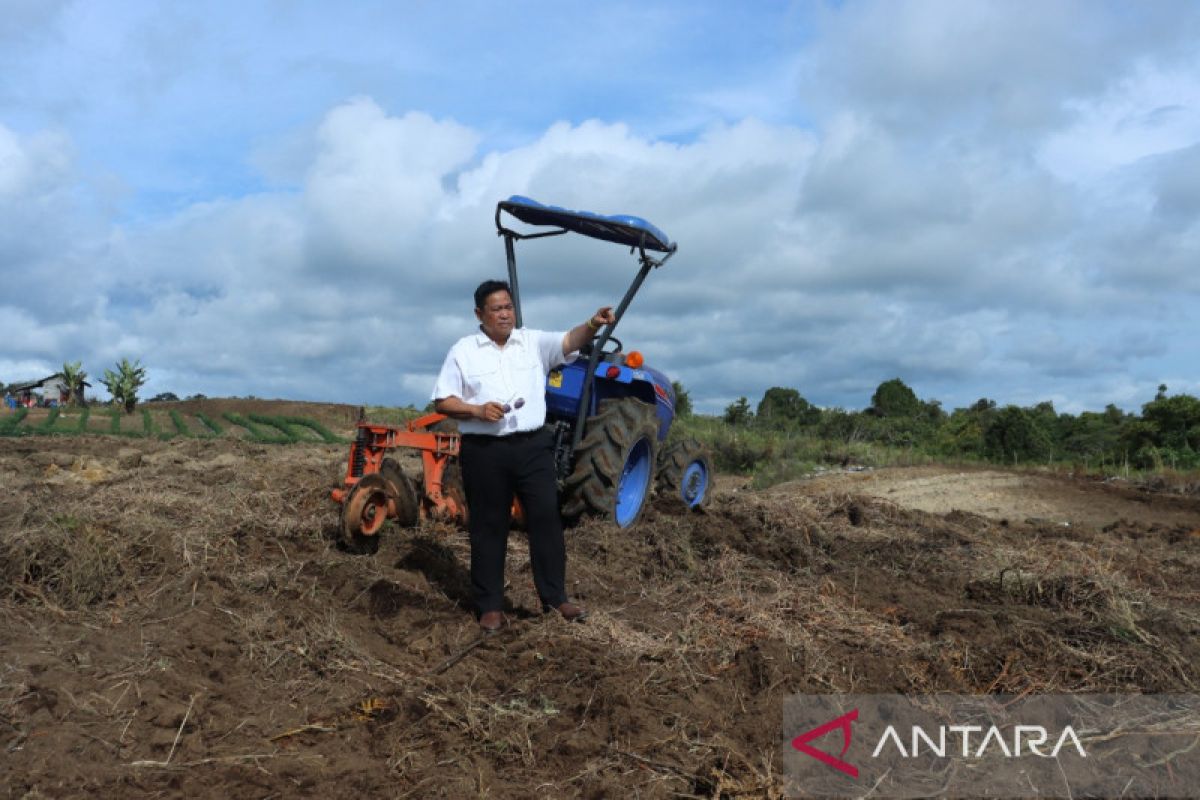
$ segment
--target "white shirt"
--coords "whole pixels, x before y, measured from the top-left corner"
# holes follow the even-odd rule
[[[501,420],[494,423],[476,419],[458,420],[459,432],[500,436],[539,429],[544,424],[546,415],[545,384],[547,372],[569,360],[562,351],[565,332],[547,332],[522,328],[513,330],[504,346],[500,347],[482,331],[463,337],[452,346],[441,368],[431,399],[438,400],[453,396],[473,405],[494,402],[514,406]],[[525,400],[521,408],[515,408],[517,399]]]

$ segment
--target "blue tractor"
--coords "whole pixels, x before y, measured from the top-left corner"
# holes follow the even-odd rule
[[[546,382],[547,422],[555,431],[555,453],[564,517],[573,521],[586,514],[610,518],[622,529],[636,523],[654,490],[677,497],[687,508],[702,508],[710,499],[714,482],[712,460],[706,449],[692,438],[666,444],[675,413],[676,396],[670,378],[644,363],[640,352],[626,352],[614,334],[632,300],[651,270],[662,266],[676,251],[676,245],[658,228],[638,216],[608,216],[545,205],[523,196],[514,196],[497,204],[495,219],[498,232],[504,239],[517,327],[523,325],[514,243],[572,232],[629,247],[640,268],[615,311],[614,323],[602,327],[581,357],[551,372]],[[541,231],[521,233],[506,225],[506,216]]]
[[[640,352],[626,352],[613,334],[646,276],[673,256],[677,248],[662,231],[641,218],[627,216],[605,216],[544,205],[517,195],[497,204],[496,227],[504,240],[517,326],[523,325],[514,243],[572,232],[623,245],[637,254],[639,271],[616,309],[614,322],[601,328],[579,358],[549,373],[546,386],[547,420],[555,435],[555,459],[564,517],[573,522],[586,514],[604,516],[624,529],[637,522],[655,488],[693,509],[704,507],[712,493],[714,477],[710,455],[695,439],[666,442],[674,418],[676,397],[670,380],[662,373],[643,364]],[[460,440],[455,422],[436,412],[411,421],[402,427],[360,421],[349,454],[344,482],[330,494],[341,507],[340,525],[346,547],[354,552],[375,553],[385,519],[393,519],[401,526],[411,526],[426,518],[465,525],[468,512],[457,462]],[[422,452],[423,475],[421,482],[406,476],[390,452],[398,448],[416,448]],[[524,234],[505,226],[505,214],[528,226],[548,229]],[[520,503],[514,503],[514,518],[521,519]]]

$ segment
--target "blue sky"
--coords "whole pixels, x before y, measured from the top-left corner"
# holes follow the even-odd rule
[[[619,335],[691,390],[699,409],[717,412],[741,394],[755,401],[772,385],[792,386],[817,405],[865,406],[876,384],[895,376],[951,409],[983,396],[1023,405],[1051,399],[1060,410],[1097,409],[1110,402],[1135,411],[1163,381],[1174,391],[1200,392],[1195,314],[1200,283],[1200,5],[1165,2],[522,3],[179,3],[0,0],[0,381],[38,378],[75,359],[95,376],[124,356],[148,367],[148,393],[247,395],[375,404],[424,403],[445,350],[471,327],[470,290],[505,267],[492,220],[496,200],[518,193],[563,206],[645,216],[680,242],[679,255],[648,279]],[[567,328],[621,295],[636,266],[622,249],[572,237],[520,248],[526,321],[540,328]]]

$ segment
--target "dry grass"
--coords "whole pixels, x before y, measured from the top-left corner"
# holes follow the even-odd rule
[[[593,616],[582,626],[538,614],[522,535],[512,537],[508,567],[511,628],[481,639],[465,605],[467,545],[461,533],[433,525],[414,533],[388,529],[377,557],[352,557],[338,550],[328,490],[343,468],[343,448],[315,444],[288,448],[214,441],[142,442],[123,455],[105,441],[86,453],[0,453],[0,474],[12,489],[0,502],[3,652],[0,668],[0,730],[26,793],[51,784],[127,795],[293,793],[299,788],[332,795],[779,797],[782,787],[775,758],[782,699],[791,693],[1189,691],[1197,685],[1200,540],[1132,524],[1108,531],[1000,524],[966,514],[931,515],[844,493],[744,492],[724,496],[703,516],[664,506],[633,532],[588,522],[570,532],[570,575]]]

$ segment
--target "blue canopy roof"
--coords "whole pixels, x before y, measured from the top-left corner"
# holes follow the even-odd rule
[[[505,211],[526,224],[538,226],[554,226],[595,238],[635,247],[662,252],[673,252],[676,246],[665,233],[646,220],[636,216],[624,215],[607,216],[584,211],[576,211],[542,204],[528,197],[515,195],[498,204],[498,211]]]

